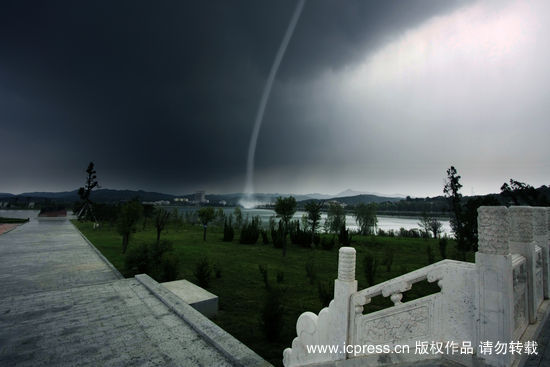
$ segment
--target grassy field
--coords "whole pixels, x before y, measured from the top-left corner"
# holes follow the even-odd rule
[[[204,257],[221,270],[221,278],[213,277],[208,290],[219,296],[219,314],[212,320],[274,365],[281,365],[283,348],[289,347],[295,335],[295,327],[298,316],[305,311],[319,312],[322,307],[318,294],[317,282],[311,284],[305,270],[307,262],[313,262],[317,280],[328,283],[337,278],[337,245],[333,250],[309,249],[289,244],[287,256],[283,258],[281,250],[261,243],[261,237],[256,245],[239,244],[236,230],[234,242],[222,242],[223,230],[209,225],[207,241],[202,240],[202,226],[185,225],[172,226],[162,233],[162,239],[171,241],[175,255],[180,257],[179,278],[196,282],[193,272],[198,261]],[[365,254],[369,251],[376,255],[379,263],[375,279],[377,283],[428,265],[427,246],[431,246],[435,255],[435,262],[440,260],[438,240],[369,236],[354,236],[352,245],[357,249],[357,264],[356,277],[360,289],[368,287],[363,265]],[[281,338],[276,342],[268,342],[260,326],[261,311],[267,293],[259,270],[260,264],[268,267],[269,283],[284,288],[284,326]],[[121,237],[112,226],[105,224],[94,230],[91,223],[73,222],[84,234],[109,260],[118,269],[125,274]],[[437,285],[425,282],[416,284],[405,296],[405,301],[438,291]],[[129,249],[139,243],[153,243],[157,237],[151,225],[146,230],[141,230],[131,236]],[[371,312],[389,305],[390,301],[377,296],[365,311]],[[393,264],[389,272],[381,263],[388,251],[393,252]],[[455,258],[454,241],[449,240],[447,247],[448,257]],[[283,282],[278,283],[276,279],[277,272],[285,273]],[[468,260],[472,261],[474,254],[468,254]]]

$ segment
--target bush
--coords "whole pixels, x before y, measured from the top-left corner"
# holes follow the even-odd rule
[[[283,291],[277,288],[269,288],[267,291],[266,297],[261,311],[260,322],[261,327],[268,341],[273,342],[279,340],[284,325],[283,320],[284,313],[283,298]]]
[[[211,277],[211,266],[209,261],[207,257],[203,257],[205,258],[200,259],[196,265],[193,273],[197,281],[199,286],[203,288],[208,288],[210,283]]]
[[[311,237],[309,232],[300,229],[300,225],[298,220],[297,220],[290,223],[289,233],[290,237],[291,243],[299,245],[303,247],[309,248],[311,245]]]
[[[162,282],[176,280],[178,276],[179,263],[179,259],[176,254],[172,252],[172,246],[170,242],[166,241],[161,241],[158,243],[155,242],[151,244],[141,243],[131,248],[125,258],[125,272],[127,276],[144,273],[149,275],[157,281]]]
[[[328,307],[333,298],[334,292],[334,283],[329,281],[330,282],[320,282],[322,281],[318,282],[318,294],[322,307]]]
[[[233,229],[231,217],[230,218],[226,218],[224,222],[224,230],[223,241],[228,242],[229,242],[233,241],[234,235],[234,229]]]
[[[151,266],[150,261],[149,250],[149,246],[145,243],[140,243],[130,248],[124,259],[125,263],[125,268],[126,276],[132,277],[137,274],[145,274],[150,273]]]
[[[321,238],[321,246],[324,250],[328,250],[329,251],[333,249],[335,245],[335,236],[327,237],[326,236]]]
[[[364,258],[364,266],[365,274],[367,281],[368,285],[371,286],[375,284],[375,280],[376,270],[378,263],[377,259],[375,257],[372,253],[368,252],[367,253]]]
[[[283,248],[285,244],[286,239],[285,237],[283,225],[282,221],[279,221],[278,229],[275,229],[275,226],[271,227],[271,234],[274,248]]]
[[[172,252],[166,252],[162,257],[160,263],[159,272],[158,276],[161,282],[166,282],[173,281],[178,279],[179,271],[179,260],[177,256]]]
[[[338,239],[341,246],[349,246],[351,245],[352,237],[351,233],[346,229],[345,224],[343,224],[340,229],[340,231],[338,235]]]
[[[447,258],[446,254],[447,238],[444,237],[439,239],[439,249],[442,259],[446,259]]]
[[[241,229],[240,244],[255,244],[258,239],[260,234],[260,230],[259,225],[260,225],[260,221],[259,217],[254,217],[250,222],[246,220]]]

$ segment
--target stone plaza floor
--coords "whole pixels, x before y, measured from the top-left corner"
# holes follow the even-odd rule
[[[0,366],[227,366],[236,364],[205,339],[196,330],[170,309],[136,279],[124,279],[104,261],[68,220],[40,220],[31,217],[31,221],[0,236]],[[252,355],[253,365],[262,360],[256,355]]]

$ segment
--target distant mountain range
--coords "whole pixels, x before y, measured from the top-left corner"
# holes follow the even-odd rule
[[[375,194],[356,191],[349,189],[334,195],[316,193],[303,195],[274,193],[258,193],[253,195],[256,201],[267,204],[275,201],[277,197],[293,195],[297,201],[322,200],[338,199],[338,201],[348,204],[355,204],[359,202],[374,202],[397,201],[403,199],[397,196],[391,197]],[[193,201],[195,194],[176,195],[138,190],[127,190],[99,189],[92,192],[92,199],[96,202],[114,202],[125,201],[137,198],[141,201],[152,201],[167,200],[171,201],[176,198],[186,198]],[[0,193],[0,200],[5,199],[9,200],[40,201],[48,200],[68,202],[74,202],[79,200],[78,189],[73,191],[57,192],[28,192],[16,195],[8,193]],[[231,193],[229,194],[206,194],[204,197],[212,203],[217,203],[224,200],[228,205],[236,205],[243,196],[243,193]]]

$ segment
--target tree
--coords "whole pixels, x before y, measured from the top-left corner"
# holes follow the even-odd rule
[[[365,204],[366,203],[361,203],[356,206],[354,212],[357,224],[359,225],[361,234],[366,235],[374,233],[376,228],[377,222],[377,218],[376,213],[377,207],[375,203]]]
[[[286,198],[278,197],[275,206],[275,211],[279,217],[280,217],[284,224],[284,230],[283,237],[284,235],[283,244],[283,256],[286,256],[286,236],[288,232],[289,227],[289,223],[293,216],[296,211],[297,204],[295,198],[291,196]]]
[[[337,202],[330,202],[329,205],[327,215],[327,219],[325,222],[325,231],[332,233],[338,233],[343,225],[345,225],[346,221],[346,217],[344,208]]]
[[[442,223],[435,217],[429,215],[425,212],[424,212],[420,221],[418,224],[423,230],[426,235],[426,237],[429,237],[431,231],[431,233],[433,233],[434,238],[437,238],[438,236],[441,232]]]
[[[465,255],[467,251],[471,249],[471,245],[466,241],[463,220],[461,199],[462,195],[458,192],[462,187],[460,180],[461,176],[459,176],[455,167],[451,166],[447,171],[447,179],[443,191],[446,197],[450,199],[453,214],[450,220],[451,228],[455,236],[457,244],[457,248],[463,260],[465,260]]]
[[[198,211],[198,215],[199,219],[202,224],[204,229],[203,234],[203,241],[206,241],[206,234],[208,223],[213,220],[216,216],[216,214],[213,208],[211,207],[203,207]]]
[[[143,215],[143,206],[136,200],[132,200],[122,205],[119,215],[117,225],[117,229],[118,233],[122,235],[122,253],[125,254],[129,243],[130,234],[136,231],[136,225],[138,221]]]
[[[321,218],[321,210],[324,204],[324,201],[317,202],[311,201],[305,204],[305,209],[307,213],[307,219],[311,227],[312,237],[311,235],[312,246],[313,248],[313,242],[315,234],[315,231],[319,222]]]
[[[511,199],[514,205],[519,205],[523,204],[532,205],[540,205],[536,189],[532,186],[525,183],[510,179],[510,184],[504,183],[501,187],[501,193],[503,197],[506,197]],[[546,200],[542,205],[548,204]]]
[[[170,216],[169,212],[161,208],[160,208],[155,211],[155,225],[157,236],[157,244],[161,243],[160,242],[160,236],[162,231],[165,227],[167,223]]]
[[[96,172],[94,168],[94,163],[90,162],[86,170],[87,176],[86,181],[84,187],[79,187],[78,194],[81,200],[81,204],[78,210],[78,220],[82,220],[90,218],[93,216],[92,209],[93,204],[90,198],[91,191],[95,188],[99,188],[99,184],[97,180]]]

